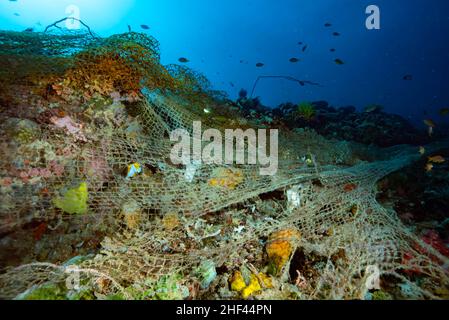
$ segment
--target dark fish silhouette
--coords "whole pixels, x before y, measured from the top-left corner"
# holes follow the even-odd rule
[[[256,64],[256,67],[260,67],[259,68],[264,66],[264,64],[259,62],[259,63]]]
[[[413,80],[413,76],[411,75],[405,75],[403,78],[403,80],[409,81]]]
[[[304,80],[298,80],[298,81],[301,86],[305,86],[307,84],[309,85],[320,86],[320,84],[310,81]]]
[[[23,31],[25,32],[34,32],[34,28],[28,28]]]
[[[15,16],[20,16],[20,14],[18,13],[14,13]]]
[[[233,82],[229,82],[229,83],[231,87],[235,87],[234,83]]]
[[[333,48],[332,49],[331,47],[330,52],[335,52],[337,50]]]
[[[333,36],[339,36],[342,35],[338,32],[333,32]]]
[[[188,63],[189,61],[187,58],[183,57],[182,57],[178,59],[179,62],[184,63]]]
[[[145,30],[149,30],[151,28],[147,25],[143,24],[142,23],[141,28]]]
[[[302,52],[305,52],[306,48],[307,50],[308,45],[306,45],[302,48]]]
[[[243,99],[247,97],[248,92],[244,89],[241,89],[239,92],[239,98]]]
[[[129,24],[128,26],[128,31],[131,32],[132,32],[131,26]]]
[[[330,23],[325,23],[324,26],[326,27],[330,27],[333,25]]]
[[[334,60],[334,62],[338,65],[343,65],[344,63],[342,60],[337,58],[337,59]]]
[[[304,43],[302,42],[298,42],[298,45],[302,45]]]
[[[292,57],[294,58],[290,58],[289,61],[292,63],[296,63],[300,61],[298,58]]]

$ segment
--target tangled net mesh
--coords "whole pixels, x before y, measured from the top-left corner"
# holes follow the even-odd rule
[[[448,287],[448,259],[424,242],[401,223],[395,212],[380,205],[376,199],[376,183],[386,176],[417,161],[420,156],[414,147],[404,146],[382,149],[327,139],[307,130],[293,132],[281,130],[279,140],[279,169],[275,176],[261,176],[256,165],[196,165],[192,179],[186,179],[186,167],[171,164],[169,157],[173,144],[169,139],[170,131],[182,128],[192,133],[192,121],[202,121],[204,128],[257,128],[258,124],[250,122],[227,110],[212,91],[206,78],[185,67],[160,65],[158,44],[155,39],[135,33],[113,36],[107,39],[94,38],[89,34],[51,34],[0,32],[0,98],[2,123],[11,117],[9,105],[14,105],[21,117],[34,119],[47,115],[50,103],[57,101],[59,108],[50,112],[50,121],[43,122],[31,141],[12,139],[4,127],[0,143],[5,150],[12,150],[0,157],[0,177],[4,179],[25,171],[14,167],[26,154],[29,168],[38,169],[61,167],[58,173],[32,178],[9,189],[2,189],[0,215],[2,233],[14,232],[32,221],[66,221],[76,227],[102,231],[101,249],[95,256],[79,263],[76,270],[65,264],[32,263],[5,270],[0,276],[0,297],[10,299],[38,285],[67,282],[76,273],[83,283],[102,295],[121,294],[123,298],[136,298],[135,291],[146,292],[149,280],[180,273],[185,284],[198,282],[197,271],[203,261],[210,261],[217,269],[225,265],[231,270],[246,264],[262,268],[267,237],[281,230],[294,230],[299,236],[289,240],[295,250],[303,252],[308,260],[314,257],[320,261],[319,271],[303,273],[307,281],[300,291],[301,299],[363,299],[368,290],[369,266],[377,266],[382,277],[394,277],[412,287],[414,298],[439,298],[438,289]],[[64,191],[85,182],[88,192],[88,209],[82,214],[65,214],[53,199],[61,198]],[[99,124],[93,116],[90,101],[114,95],[124,107],[120,119],[103,115],[107,124]],[[271,292],[284,290],[282,284],[292,280],[289,273],[296,254],[292,254],[274,282]],[[55,126],[54,117],[68,115],[85,126],[70,133]],[[124,170],[134,162],[143,166],[143,173],[127,180]],[[406,270],[412,270],[428,279],[427,285],[417,284]],[[293,205],[286,194],[294,189],[300,201]],[[313,165],[307,164],[302,160],[305,154],[313,155]],[[213,294],[220,284],[204,289],[203,294]],[[427,145],[429,151],[438,149],[445,144]],[[203,107],[211,108],[212,116],[204,116]],[[129,121],[139,128],[136,132],[130,130]],[[34,108],[21,107],[24,101]],[[268,294],[259,298],[274,298]]]

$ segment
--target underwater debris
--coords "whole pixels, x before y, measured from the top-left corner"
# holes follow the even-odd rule
[[[70,189],[66,192],[62,198],[58,197],[53,199],[53,204],[58,208],[69,214],[83,214],[87,213],[88,207],[87,200],[88,202],[88,190],[86,182],[82,182],[77,188]]]
[[[296,185],[287,190],[286,194],[287,196],[287,201],[289,210],[291,210],[297,208],[301,206],[301,199],[300,190],[301,190],[303,186],[301,185]]]

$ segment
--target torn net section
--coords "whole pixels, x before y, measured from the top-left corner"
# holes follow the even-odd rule
[[[182,274],[186,282],[196,280],[195,270],[202,261],[210,259],[218,268],[226,263],[236,268],[251,254],[262,254],[260,240],[279,230],[295,228],[301,234],[296,247],[323,258],[321,272],[309,279],[309,286],[302,291],[302,299],[362,299],[367,291],[367,267],[376,266],[384,276],[391,275],[410,285],[416,297],[437,298],[435,290],[417,285],[401,271],[411,269],[425,275],[437,287],[448,286],[448,259],[422,241],[402,224],[394,212],[383,207],[376,201],[376,183],[385,176],[420,159],[415,147],[401,146],[382,150],[345,142],[329,140],[309,131],[291,132],[281,130],[279,140],[279,169],[275,176],[261,176],[257,165],[195,165],[187,178],[187,167],[172,164],[169,157],[173,144],[169,139],[170,131],[182,128],[192,133],[192,121],[201,121],[204,129],[209,128],[258,127],[235,115],[205,116],[203,109],[208,106],[218,113],[223,111],[205,78],[184,67],[160,65],[157,40],[133,33],[114,36],[107,39],[93,39],[88,35],[55,35],[1,32],[0,38],[2,106],[19,105],[25,100],[43,116],[48,108],[49,95],[58,97],[58,105],[68,107],[74,121],[84,121],[84,128],[58,126],[63,116],[40,124],[31,139],[14,131],[21,139],[11,139],[9,130],[4,125],[1,144],[9,152],[0,158],[0,178],[9,178],[15,174],[23,182],[1,192],[1,232],[11,232],[33,221],[67,221],[75,226],[106,230],[101,250],[96,256],[81,263],[78,270],[81,278],[105,294],[122,293],[126,299],[130,297],[125,288],[133,284],[145,292],[146,280],[173,274]],[[70,280],[74,273],[68,266],[40,263],[32,263],[8,270],[0,276],[0,297],[13,298],[35,286],[50,282],[58,283]],[[66,214],[57,204],[65,192],[83,184],[87,187],[87,210],[81,214]],[[104,111],[101,115],[107,124],[99,124],[88,102],[100,96],[121,97],[108,103],[122,106],[119,119]],[[132,162],[143,166],[143,174],[127,179],[124,172]],[[246,221],[245,227],[236,232],[229,219],[235,216]],[[290,190],[297,190],[300,201],[293,206],[284,196]],[[6,108],[2,108],[2,119],[13,127],[17,124]],[[17,100],[10,96],[12,88],[21,88]],[[304,155],[312,155],[313,163],[304,162]],[[19,114],[25,118],[31,117],[28,109]],[[31,174],[45,169],[51,170],[49,174]],[[27,159],[26,164],[20,163],[22,157]],[[427,149],[442,147],[436,144]]]

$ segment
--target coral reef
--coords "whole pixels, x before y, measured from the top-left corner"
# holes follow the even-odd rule
[[[0,123],[2,155],[0,159],[0,268],[0,298],[57,299],[338,299],[425,297],[447,297],[447,222],[441,209],[447,187],[447,163],[439,160],[429,173],[422,170],[429,156],[448,155],[439,147],[430,144],[428,154],[420,155],[416,147],[403,146],[383,150],[371,144],[390,145],[423,137],[402,118],[381,111],[357,112],[354,107],[333,108],[323,101],[300,105],[284,104],[273,110],[266,108],[258,98],[248,98],[243,91],[236,102],[213,90],[205,77],[186,67],[161,65],[157,40],[141,34],[132,32],[103,39],[93,39],[90,34],[54,36],[43,34],[0,33]],[[253,166],[193,164],[189,166],[176,165],[168,158],[172,144],[168,137],[172,130],[182,128],[190,132],[192,120],[200,120],[209,128],[279,128],[279,170],[276,176],[260,176]],[[365,279],[367,266],[377,263],[382,274],[382,290],[367,293]],[[66,286],[73,264],[77,267],[81,277],[78,290]],[[414,185],[416,178],[427,178],[428,184]],[[394,210],[408,221],[403,224],[394,215]],[[408,203],[413,196],[427,203]],[[404,175],[389,175],[405,167]],[[394,278],[385,285],[386,274]]]

